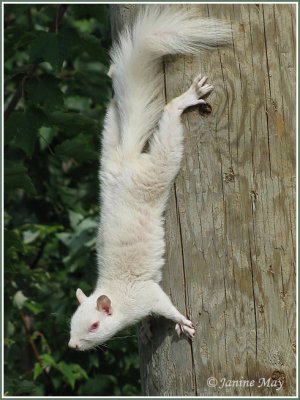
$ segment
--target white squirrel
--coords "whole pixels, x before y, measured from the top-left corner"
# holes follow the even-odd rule
[[[163,88],[163,73],[162,62],[163,56],[173,54],[194,54],[228,42],[231,36],[231,29],[221,21],[198,17],[197,6],[153,5],[141,6],[134,23],[123,30],[111,51],[112,62],[109,73],[112,78],[114,97],[107,111],[103,132],[100,174],[101,190],[101,215],[98,234],[97,250],[98,258],[98,279],[93,293],[88,297],[79,288],[75,293],[80,304],[72,318],[69,346],[78,350],[90,349],[108,340],[120,330],[137,322],[152,314],[161,315],[175,322],[177,334],[184,333],[191,338],[195,336],[195,329],[191,321],[179,312],[159,285],[165,250],[163,214],[171,187],[179,170],[183,152],[183,128],[181,124],[181,114],[189,107],[207,103],[203,100],[214,88],[206,83],[207,77],[197,76],[188,90],[165,106],[159,98]]]

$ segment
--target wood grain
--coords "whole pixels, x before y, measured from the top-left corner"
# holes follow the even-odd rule
[[[215,5],[189,5],[198,8],[199,15],[216,17],[231,22],[233,29],[232,47],[193,57],[172,57],[165,60],[165,92],[167,101],[187,90],[195,74],[204,73],[216,88],[209,100],[213,111],[208,117],[200,117],[196,110],[183,117],[185,129],[185,152],[181,170],[174,185],[166,214],[166,231],[167,247],[163,286],[178,309],[190,316],[197,328],[197,334],[192,343],[185,339],[177,340],[173,323],[160,319],[153,320],[153,341],[147,345],[140,344],[142,384],[144,395],[208,395],[230,396],[253,395],[286,396],[295,394],[295,331],[296,327],[295,294],[296,289],[295,242],[295,161],[296,82],[295,23],[296,6],[289,4],[253,4]],[[255,387],[222,387],[222,378],[233,380],[255,380]],[[258,387],[259,378],[274,380],[279,378],[285,382],[281,391],[269,387]],[[117,15],[123,15],[123,21],[127,19],[135,7],[124,9],[124,5],[112,6],[114,21]],[[206,380],[214,376],[219,382],[218,387],[209,387]]]

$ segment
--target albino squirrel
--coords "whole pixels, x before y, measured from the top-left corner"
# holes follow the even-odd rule
[[[197,76],[188,90],[165,106],[159,98],[163,90],[163,56],[173,54],[194,54],[228,42],[232,33],[227,25],[217,20],[198,18],[196,6],[160,5],[141,6],[132,26],[125,28],[112,48],[109,74],[112,78],[114,97],[107,111],[103,132],[100,174],[101,192],[101,215],[97,242],[98,265],[98,278],[94,292],[88,297],[78,288],[76,294],[80,304],[72,318],[69,346],[78,350],[87,350],[107,341],[120,330],[133,324],[152,314],[161,315],[175,322],[178,335],[184,333],[191,338],[195,336],[195,329],[191,321],[179,312],[159,285],[165,250],[163,214],[171,187],[179,170],[183,152],[183,129],[180,115],[189,107],[203,104],[214,87],[206,83],[207,77]]]

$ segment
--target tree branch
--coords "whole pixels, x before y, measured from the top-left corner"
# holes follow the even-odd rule
[[[30,336],[30,329],[27,323],[26,317],[25,316],[22,310],[20,312],[20,318],[26,334],[28,336],[29,342],[35,357],[37,361],[43,369],[43,373],[47,380],[49,386],[53,391],[54,387],[49,373],[50,372],[45,369],[39,353],[37,348],[34,342]]]
[[[39,353],[35,344],[31,338],[30,337],[29,342],[36,359],[43,368],[43,366],[42,361],[41,361]],[[29,338],[30,336],[30,330],[27,323],[26,318],[23,312],[21,310],[20,312],[20,316],[26,335],[28,335]]]

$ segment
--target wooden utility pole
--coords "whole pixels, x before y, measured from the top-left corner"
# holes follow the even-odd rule
[[[289,4],[214,4],[208,5],[188,5],[199,9],[199,15],[219,18],[231,22],[233,27],[232,47],[193,57],[178,57],[165,60],[165,94],[167,102],[188,88],[194,76],[200,73],[207,75],[215,90],[209,99],[213,111],[211,115],[202,118],[196,110],[184,116],[185,134],[185,152],[181,170],[170,197],[166,218],[166,235],[167,247],[163,286],[178,309],[190,317],[198,331],[193,343],[184,338],[177,340],[173,323],[160,318],[152,320],[153,341],[146,345],[140,344],[142,386],[144,395],[151,396],[255,395],[282,396],[295,395],[296,312],[295,307],[296,275],[295,268],[295,122],[296,118],[295,73],[295,22],[296,6]],[[125,21],[130,21],[137,7],[133,5],[112,5],[113,32]]]

